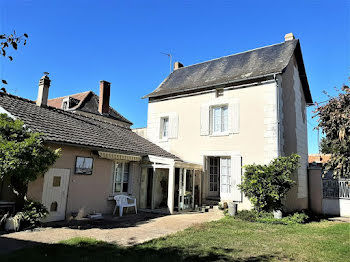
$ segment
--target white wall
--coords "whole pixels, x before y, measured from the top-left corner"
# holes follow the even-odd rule
[[[242,165],[256,163],[263,164],[269,161],[278,155],[277,121],[276,98],[276,83],[273,81],[270,82],[254,86],[229,90],[225,90],[223,97],[216,98],[215,91],[208,93],[162,101],[150,102],[148,108],[148,122],[147,131],[148,139],[188,162],[203,164],[203,156],[209,151],[220,151],[229,154],[232,152],[239,152],[242,157]],[[233,101],[239,99],[240,120],[239,133],[233,133],[222,136],[200,135],[201,104],[212,104]],[[159,139],[160,116],[177,113],[178,123],[177,138],[171,138],[165,141]],[[243,204],[246,208],[250,208],[250,203],[245,199]],[[206,186],[202,189],[205,194],[207,190]]]

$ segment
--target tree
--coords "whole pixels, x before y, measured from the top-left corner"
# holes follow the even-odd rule
[[[326,138],[322,138],[320,142],[320,152],[323,154],[332,154],[333,150],[331,146],[331,144]]]
[[[0,52],[3,57],[7,57],[11,62],[13,59],[13,57],[9,55],[8,56],[7,49],[9,48],[13,48],[11,49],[17,50],[19,44],[23,42],[23,45],[26,45],[28,34],[24,33],[23,35],[19,36],[17,36],[15,30],[14,33],[9,35],[4,34],[0,34]],[[7,84],[7,81],[3,79],[1,80],[3,84]]]
[[[254,209],[259,212],[264,211],[280,210],[284,207],[282,201],[287,193],[295,183],[292,176],[299,166],[299,160],[300,156],[296,154],[292,154],[291,156],[285,157],[279,157],[273,160],[267,165],[261,165],[253,164],[244,166],[245,170],[242,182],[239,187],[249,199],[254,206]]]
[[[29,181],[34,181],[39,175],[43,175],[59,156],[60,150],[53,150],[44,145],[41,134],[29,130],[29,128],[24,125],[22,121],[13,119],[4,114],[0,114],[0,179],[10,181],[10,185],[17,195],[19,203],[23,205],[27,187]]]
[[[322,147],[330,149],[332,155],[329,161],[325,165],[324,173],[326,173],[330,170],[333,170],[333,175],[335,178],[346,177],[350,177],[350,89],[348,86],[344,85],[339,93],[336,97],[329,97],[330,99],[323,105],[316,103],[316,109],[314,112],[316,117],[318,117],[318,129],[320,127],[325,137]]]

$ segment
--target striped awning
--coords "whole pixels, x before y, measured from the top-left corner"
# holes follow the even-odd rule
[[[139,161],[141,160],[141,156],[130,155],[120,154],[108,152],[98,151],[99,156],[102,158],[119,161]]]

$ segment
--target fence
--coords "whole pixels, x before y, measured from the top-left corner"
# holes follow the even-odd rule
[[[329,198],[346,199],[350,199],[350,179],[338,179],[340,180],[334,179],[322,179],[323,197],[324,198]]]

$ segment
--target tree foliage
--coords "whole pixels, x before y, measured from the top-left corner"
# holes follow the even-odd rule
[[[329,101],[325,104],[316,104],[316,108],[315,112],[318,119],[318,128],[320,128],[325,136],[325,138],[322,143],[322,147],[331,151],[331,159],[326,163],[324,171],[325,173],[333,169],[333,176],[338,178],[341,177],[350,177],[350,90],[348,86],[344,85],[339,93],[337,97],[330,97]]]
[[[258,212],[264,211],[281,210],[283,207],[283,200],[286,194],[295,183],[292,176],[299,166],[299,160],[300,156],[296,154],[292,154],[291,156],[285,157],[279,157],[273,160],[267,165],[260,165],[256,164],[246,165],[242,182],[239,187],[250,200],[254,207]]]
[[[20,198],[25,196],[26,191],[26,187],[29,181],[33,181],[40,175],[45,173],[48,169],[56,160],[59,156],[59,150],[53,150],[45,146],[41,137],[41,134],[30,131],[20,120],[14,120],[5,114],[0,114],[0,179],[3,180],[5,179],[10,181],[10,185],[18,194]]]
[[[14,33],[9,35],[4,34],[0,34],[0,52],[3,57],[7,57],[11,62],[13,59],[13,57],[7,53],[8,49],[11,48],[14,50],[17,50],[19,44],[23,43],[23,45],[26,45],[28,36],[28,34],[24,33],[23,35],[19,36],[17,36],[15,30]],[[1,80],[2,84],[7,84],[7,81],[3,79]]]

